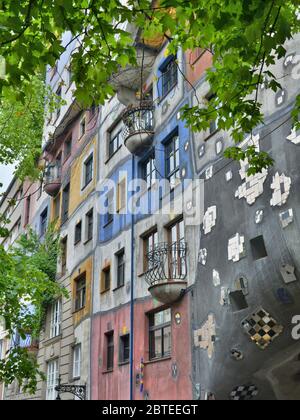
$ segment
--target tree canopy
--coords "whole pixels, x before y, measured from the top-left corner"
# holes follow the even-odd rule
[[[238,143],[264,120],[257,93],[259,86],[267,75],[269,87],[275,91],[280,88],[280,83],[267,67],[286,54],[284,43],[300,30],[299,0],[198,0],[163,0],[154,2],[150,0],[61,0],[12,0],[0,4],[0,54],[6,59],[6,77],[0,81],[0,92],[5,95],[8,90],[15,89],[20,98],[24,97],[23,88],[33,75],[44,70],[46,65],[54,66],[56,61],[69,45],[61,43],[64,31],[70,31],[78,45],[72,57],[72,71],[76,86],[76,97],[84,106],[101,103],[114,92],[108,81],[114,72],[129,65],[136,65],[136,50],[131,31],[126,29],[126,23],[133,25],[141,32],[140,39],[162,34],[170,44],[168,50],[175,53],[180,46],[184,51],[198,47],[206,49],[213,54],[213,68],[206,74],[216,98],[204,106],[186,107],[182,116],[195,131],[207,128],[212,118],[218,118],[220,128],[231,130],[234,140]],[[237,159],[248,157],[251,171],[257,171],[272,164],[272,159],[262,152],[258,154],[253,148],[246,151],[236,148],[227,151],[227,156]],[[293,116],[297,122],[300,100],[298,98]]]
[[[43,324],[46,306],[55,299],[67,293],[55,281],[57,258],[59,254],[59,237],[51,225],[42,242],[36,233],[30,229],[7,251],[0,245],[0,317],[8,337],[12,338],[10,347],[4,359],[0,360],[0,381],[9,384],[16,379],[24,389],[34,393],[39,375],[42,376],[36,361],[27,347],[21,346],[13,342],[16,335],[25,340],[29,333],[31,342],[38,338]],[[5,229],[1,228],[1,234],[5,234]]]

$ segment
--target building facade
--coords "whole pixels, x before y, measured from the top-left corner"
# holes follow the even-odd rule
[[[247,175],[247,162],[236,163],[224,158],[223,151],[233,144],[230,133],[219,131],[217,121],[212,121],[208,131],[192,133],[181,119],[181,109],[185,104],[196,105],[196,100],[209,101],[212,94],[204,72],[213,63],[210,53],[200,49],[185,53],[179,50],[176,56],[168,56],[166,43],[161,39],[140,42],[138,34],[134,34],[138,51],[144,59],[140,67],[120,70],[111,81],[117,93],[102,106],[83,111],[74,99],[70,63],[74,42],[47,75],[47,83],[65,103],[45,121],[43,156],[45,175],[43,184],[13,185],[13,195],[21,189],[28,191],[29,200],[23,200],[12,221],[9,245],[28,223],[42,236],[50,222],[55,223],[60,233],[62,251],[57,271],[57,281],[69,291],[69,297],[53,303],[49,309],[40,339],[37,358],[48,380],[40,382],[35,396],[23,395],[15,384],[5,390],[5,398],[57,399],[57,384],[86,385],[86,398],[95,400],[148,399],[152,400],[223,399],[299,399],[299,342],[292,336],[292,318],[299,313],[299,236],[297,220],[299,201],[297,194],[299,133],[293,130],[290,114],[299,90],[293,76],[297,68],[298,37],[288,43],[286,56],[271,69],[282,80],[283,90],[275,94],[263,83],[259,93],[266,119],[265,124],[243,142],[243,148],[250,144],[270,153],[275,161],[274,167],[252,176]],[[73,394],[60,394],[61,399],[74,399]],[[67,33],[63,42],[70,43]]]

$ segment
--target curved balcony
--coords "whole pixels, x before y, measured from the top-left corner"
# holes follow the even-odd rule
[[[151,147],[153,142],[154,129],[153,102],[144,102],[137,106],[131,106],[126,109],[123,115],[123,120],[125,127],[123,133],[124,144],[131,153],[138,156],[142,155],[145,151]]]
[[[59,164],[55,163],[56,164],[50,164],[46,169],[45,177],[44,182],[44,189],[47,194],[53,197],[56,196],[60,189],[61,185],[61,167]]]
[[[168,304],[177,302],[183,295],[187,286],[186,276],[187,278],[187,266],[186,262],[187,246],[185,242],[172,243],[174,244],[163,243],[157,244],[147,255],[149,269],[146,273],[146,280],[149,286],[149,291],[154,298],[163,303]]]

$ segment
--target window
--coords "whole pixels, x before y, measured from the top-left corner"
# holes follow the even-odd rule
[[[210,122],[209,131],[209,135],[213,135],[218,129],[218,121],[216,120],[211,120]],[[216,95],[214,94],[209,94],[206,98],[209,104],[214,103],[212,102],[216,99]]]
[[[51,81],[57,72],[58,68],[58,63],[57,60],[55,64],[52,68],[51,66],[50,73],[50,79]]]
[[[144,162],[142,168],[142,176],[143,180],[147,183],[147,187],[149,190],[156,181],[156,174],[155,159],[151,157],[151,158]]]
[[[144,272],[148,272],[147,271],[152,269],[153,267],[153,263],[149,263],[147,255],[154,250],[155,247],[158,243],[158,234],[156,230],[145,237],[144,238],[143,243],[144,241]]]
[[[75,245],[79,243],[81,241],[82,231],[82,223],[81,221],[77,223],[75,227],[74,242]]]
[[[51,311],[50,333],[50,338],[53,338],[59,336],[61,332],[61,302],[62,301],[58,300],[52,304]]]
[[[65,160],[71,155],[72,147],[72,135],[70,135],[66,140],[64,144],[64,160]]]
[[[93,177],[93,155],[92,155],[85,161],[84,166],[84,187],[85,187],[92,181]]]
[[[57,89],[56,94],[57,98],[56,99],[56,107],[55,120],[60,116],[61,110],[61,105],[60,101],[61,103],[62,90],[61,86]]]
[[[267,251],[265,246],[264,237],[261,235],[251,240],[250,243],[254,260],[259,260],[264,258],[268,256]]]
[[[44,236],[47,230],[47,222],[48,210],[47,208],[41,213],[40,220],[40,236]]]
[[[166,310],[154,313],[149,315],[149,343],[150,347],[149,350],[150,359],[166,357],[171,355],[171,309],[166,309]]]
[[[47,368],[47,383],[46,396],[46,400],[55,400],[57,396],[57,391],[56,393],[55,388],[58,384],[59,372],[58,360],[54,360],[49,362]]]
[[[120,364],[127,363],[129,362],[130,352],[130,334],[127,334],[120,337],[120,347],[119,362]]]
[[[186,277],[186,260],[182,256],[181,249],[179,245],[181,244],[185,244],[185,236],[184,221],[180,220],[169,228],[169,243],[171,247],[170,251],[169,260],[169,275],[171,279],[173,278]]]
[[[118,183],[117,190],[117,212],[119,212],[126,207],[126,178],[124,178]]]
[[[71,86],[72,82],[72,78],[73,76],[71,64],[67,67],[67,87],[69,88]]]
[[[165,153],[166,177],[170,183],[172,189],[176,184],[176,179],[177,181],[180,177],[180,168],[179,145],[179,139],[178,135],[174,135],[171,139],[167,144],[165,149]]]
[[[108,156],[109,158],[113,155],[118,151],[122,144],[122,138],[123,124],[121,121],[109,134],[109,151]]]
[[[79,133],[79,138],[82,138],[86,132],[86,122],[85,115],[80,122]]]
[[[68,219],[69,205],[70,188],[70,184],[69,184],[63,189],[62,208],[62,223],[63,223]]]
[[[243,291],[241,290],[236,290],[234,291],[230,291],[229,296],[231,307],[233,312],[235,312],[243,310],[249,307],[245,296]]]
[[[93,236],[93,209],[91,209],[86,215],[86,241],[88,241],[92,240]]]
[[[2,360],[3,356],[3,340],[0,340],[0,360]]]
[[[19,236],[21,229],[21,218],[19,218],[15,225],[13,227],[11,231],[11,243],[14,243],[15,241]]]
[[[79,345],[74,346],[73,351],[73,379],[80,378],[81,374],[81,344],[77,344]]]
[[[178,71],[177,67],[176,58],[174,55],[166,64],[161,67],[162,79],[162,97],[164,97],[177,85],[178,79]]]
[[[113,369],[114,365],[114,335],[113,330],[112,332],[106,333],[106,337],[107,353],[107,362],[106,367],[108,371]]]
[[[111,284],[111,267],[109,266],[102,270],[101,277],[101,293],[104,293],[110,290]]]
[[[107,225],[113,222],[114,216],[114,191],[113,189],[108,192],[106,202],[106,211],[104,224]]]
[[[84,308],[86,303],[86,275],[84,274],[75,280],[75,288],[76,292],[75,297],[75,311],[78,311]]]
[[[61,267],[62,275],[64,275],[66,273],[67,261],[67,236],[61,240]]]
[[[58,194],[54,199],[54,204],[53,202],[54,210],[54,217],[55,219],[59,218],[60,212],[60,193],[58,193]]]
[[[116,254],[117,264],[117,288],[124,286],[125,282],[125,251],[123,250]]]
[[[42,194],[43,189],[42,191],[43,182],[41,181],[40,180],[39,190],[38,188],[37,195],[37,199],[38,201],[41,196]]]
[[[25,226],[28,225],[30,218],[30,214],[31,200],[31,196],[29,195],[26,199],[26,203],[25,218],[25,222],[24,224]]]

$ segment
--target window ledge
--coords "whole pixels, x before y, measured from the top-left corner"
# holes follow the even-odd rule
[[[112,290],[113,292],[117,291],[121,289],[126,285],[124,284],[121,285],[116,287]]]
[[[57,336],[52,338],[47,338],[47,339],[43,341],[43,345],[46,346],[53,344],[61,340],[62,338],[62,334],[61,334]]]
[[[159,105],[163,102],[174,89],[178,86],[178,82],[172,86],[169,91],[159,98]]]
[[[91,182],[92,184],[93,179],[93,178],[81,188],[81,192],[83,192],[89,185],[90,187]]]
[[[113,369],[108,369],[110,370],[106,370],[102,371],[102,374],[106,374],[113,373]]]
[[[211,132],[206,138],[205,136],[204,142],[207,142],[209,140],[215,135],[220,132],[220,129],[215,130],[212,134]]]
[[[129,360],[128,361],[120,362],[119,361],[118,366],[120,366],[120,367],[128,365],[130,363]]]
[[[87,239],[82,243],[85,245],[86,245],[90,242],[92,241],[93,237]]]
[[[108,164],[111,159],[117,154],[122,147],[122,144],[115,152],[106,159],[104,163],[107,164]]]
[[[103,225],[103,229],[107,228],[107,227],[113,223],[113,220],[112,220],[107,223]]]
[[[78,309],[74,309],[72,313],[75,314],[80,312],[84,310],[85,309],[85,305],[84,307]]]
[[[103,295],[111,290],[110,288],[108,289],[103,290],[99,293],[102,295]]]
[[[145,365],[156,363],[167,361],[172,359],[172,356],[166,356],[164,357],[158,358],[149,360],[144,362]]]

